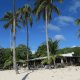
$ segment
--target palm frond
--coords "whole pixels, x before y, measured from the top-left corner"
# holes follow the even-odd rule
[[[55,0],[58,2],[62,3],[64,0]]]
[[[80,19],[78,19],[74,22],[78,25],[80,25]]]
[[[6,23],[5,25],[4,23],[4,28],[7,29],[10,25],[10,23]]]
[[[0,21],[7,21],[9,19],[3,18],[1,18]]]
[[[36,5],[35,10],[34,8],[33,12],[36,16],[38,21],[40,18],[40,16],[43,11],[45,8],[45,2],[47,1],[44,0],[43,2],[38,5]],[[41,0],[41,1],[42,1],[43,0]]]
[[[19,12],[20,16],[20,18],[19,16],[20,21],[23,25],[24,26],[28,25],[28,21],[32,27],[32,11],[31,7],[27,4],[26,4],[21,8],[19,10],[20,14]]]
[[[54,12],[55,12],[59,15],[60,15],[60,11],[55,5],[51,4],[50,5]]]
[[[29,17],[30,26],[32,27],[33,21],[32,23],[33,19],[32,21],[32,16]]]

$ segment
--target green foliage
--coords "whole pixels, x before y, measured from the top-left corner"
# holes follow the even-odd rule
[[[47,52],[46,45],[43,44],[39,46],[36,53],[35,52],[35,57],[42,57],[47,56]]]
[[[10,49],[6,48],[8,49],[0,49],[0,68],[2,69],[5,68],[3,69],[8,68],[9,68],[9,67],[12,63],[12,51],[11,53]]]
[[[49,49],[51,54],[54,55],[57,53],[58,49],[59,45],[58,47],[59,41],[55,40],[57,41],[53,41],[50,39],[48,43],[49,43]]]
[[[41,64],[46,65],[48,64],[48,59],[44,59],[41,63]]]
[[[49,47],[50,53],[51,55],[55,55],[57,53],[58,49],[58,45],[59,41],[53,41],[50,39],[48,43],[49,43]],[[47,54],[46,43],[43,43],[43,44],[39,46],[36,53],[35,54],[36,57],[42,57],[47,56]]]
[[[74,22],[78,25],[80,25],[80,19],[78,19]]]
[[[33,22],[32,21],[32,11],[31,7],[27,4],[26,3],[23,7],[18,9],[18,11],[17,11],[20,16],[20,22],[24,25],[22,26],[28,27],[28,25],[29,23],[31,27]]]
[[[45,14],[46,14],[45,10],[47,9],[47,12],[48,22],[50,22],[52,18],[52,12],[54,12],[58,14],[59,15],[60,15],[60,11],[59,10],[54,3],[55,1],[58,2],[62,2],[64,0],[54,0],[56,1],[52,0],[36,0],[35,5],[34,3],[35,7],[33,11],[34,15],[35,14],[37,18],[37,21],[38,19],[39,21],[41,14],[43,18],[45,21]]]
[[[12,65],[13,63],[13,55],[10,49],[8,48],[6,49],[0,49],[0,69],[10,69],[14,66]],[[21,63],[25,63],[27,59],[27,47],[25,45],[21,44],[16,48],[16,57],[17,61],[19,61]],[[29,59],[33,58],[33,55],[29,47],[28,49]]]
[[[3,69],[8,69],[12,67],[12,62],[13,64],[12,59],[9,59],[5,61]]]
[[[19,59],[23,60],[27,60],[27,50],[28,50],[29,60],[31,57],[32,59],[32,53],[29,47],[28,49],[27,48],[25,45],[21,44],[16,48],[16,52],[17,58],[16,56],[17,60],[21,60]]]
[[[13,14],[10,10],[10,12],[6,12],[2,18],[0,20],[1,21],[5,22],[4,27],[6,29],[10,28],[12,33],[13,31]],[[16,22],[15,20],[16,23],[16,25],[19,29],[20,27],[18,18],[19,14],[15,13],[16,17]]]
[[[80,56],[80,47],[75,47],[73,48],[68,48],[60,49],[59,48],[58,53],[62,54],[67,53],[74,52],[74,56]]]
[[[4,53],[4,49],[0,49],[0,69],[2,69],[4,65],[5,60]]]
[[[5,56],[4,54],[5,60],[3,69],[7,69],[10,68],[13,62],[13,60],[12,55],[13,57],[11,50],[7,48],[6,50],[5,48]]]
[[[54,56],[52,56],[54,55],[50,56],[50,61],[47,60],[49,59],[45,59],[41,62],[43,65],[47,65],[54,61]]]

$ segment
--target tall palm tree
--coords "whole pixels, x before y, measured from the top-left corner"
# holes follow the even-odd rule
[[[32,28],[32,11],[31,7],[27,4],[25,5],[21,8],[19,9],[20,15],[20,20],[22,23],[25,28],[26,26],[26,30],[27,40],[27,64],[29,70],[28,57],[29,53],[28,55],[29,42],[29,31],[28,27],[29,23]]]
[[[33,11],[37,17],[37,20],[39,20],[41,15],[42,15],[45,22],[46,30],[46,39],[47,51],[48,61],[48,63],[50,59],[49,54],[50,56],[49,51],[48,38],[48,23],[51,21],[52,17],[52,13],[53,11],[57,13],[59,16],[60,12],[59,9],[55,6],[55,2],[62,2],[64,0],[36,0],[35,5],[34,11]]]
[[[13,0],[13,66],[16,73],[17,75],[19,73],[17,68],[16,59],[16,53],[15,49],[16,45],[16,12],[15,8],[16,10],[15,5],[15,0]]]
[[[10,42],[11,46],[13,46],[13,50],[12,48],[13,52],[13,67],[15,70],[17,74],[18,72],[16,62],[16,55],[15,51],[16,41],[16,26],[20,28],[21,27],[17,24],[19,24],[18,21],[19,23],[18,18],[18,14],[15,10],[15,0],[13,0],[13,12],[6,12],[6,14],[2,17],[4,18],[0,18],[2,19],[0,20],[5,22],[4,27],[5,29],[10,28],[10,32],[11,36],[10,34],[11,38],[11,42],[10,40],[11,44]]]

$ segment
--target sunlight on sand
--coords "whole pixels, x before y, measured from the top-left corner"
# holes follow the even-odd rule
[[[4,71],[0,71],[0,80],[80,80],[80,67],[74,67],[70,66],[70,67],[63,68],[53,69],[47,70],[49,69],[44,70],[46,69],[31,71],[29,71],[25,70],[27,71],[22,70],[19,72],[21,73],[16,75],[15,72],[16,71],[10,70]]]

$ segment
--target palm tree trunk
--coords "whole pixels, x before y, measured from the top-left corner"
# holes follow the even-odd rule
[[[16,53],[15,49],[16,45],[16,30],[15,25],[16,27],[15,20],[15,0],[13,0],[13,67],[17,75],[19,73],[17,69],[16,58]]]
[[[13,46],[12,42],[13,38],[12,40],[13,37],[11,29],[10,30],[10,48],[12,53]]]
[[[29,57],[28,53],[29,55],[28,50],[29,42],[28,44],[29,40],[29,35],[28,26],[26,26],[27,31],[26,29],[27,41],[27,66],[29,70],[29,64],[28,59],[29,61]]]
[[[49,50],[48,37],[48,19],[47,15],[48,11],[47,13],[47,6],[45,10],[46,16],[45,14],[46,20],[45,24],[46,26],[46,41],[47,51],[48,63],[50,62],[50,57]]]
[[[56,68],[56,55],[54,55],[54,68]]]

